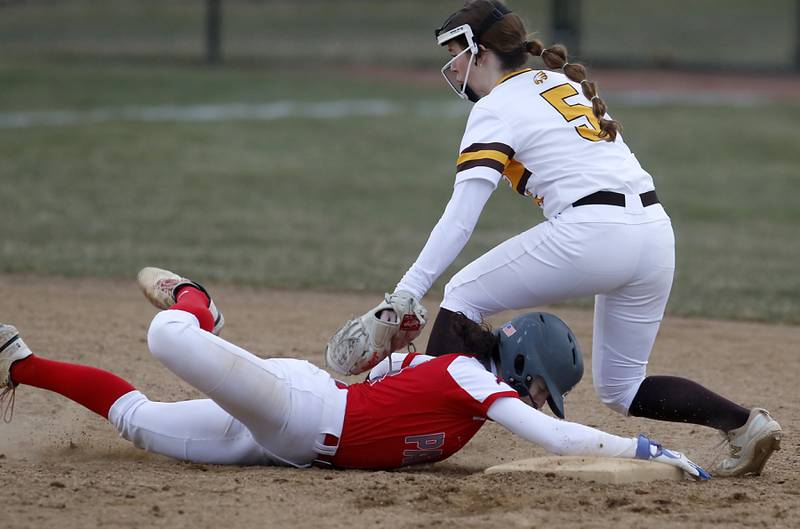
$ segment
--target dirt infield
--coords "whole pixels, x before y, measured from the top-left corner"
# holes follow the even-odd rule
[[[227,467],[183,463],[141,452],[119,438],[107,423],[66,399],[40,390],[19,387],[13,423],[0,425],[0,526],[4,528],[153,527],[446,527],[608,527],[610,522],[619,527],[796,527],[800,518],[800,434],[800,404],[798,400],[800,328],[672,318],[664,323],[651,364],[650,373],[687,374],[744,404],[767,406],[784,427],[783,449],[774,456],[762,477],[651,485],[597,485],[552,477],[532,478],[521,475],[484,475],[481,471],[492,464],[546,453],[489,423],[463,451],[444,463],[392,472],[370,472]],[[134,383],[152,399],[175,400],[200,396],[149,357],[143,338],[153,310],[130,281],[50,279],[0,276],[0,320],[18,325],[32,349],[50,358],[91,364],[114,371]],[[322,362],[321,346],[343,318],[373,305],[376,296],[274,291],[210,284],[228,322],[225,337],[262,356],[292,356]],[[592,391],[590,369],[582,383],[567,399],[568,418],[628,436],[644,431],[668,445],[685,451],[708,465],[718,439],[716,432],[689,425],[660,423],[620,417],[598,403]],[[558,310],[580,337],[590,364],[591,314],[583,311]]]

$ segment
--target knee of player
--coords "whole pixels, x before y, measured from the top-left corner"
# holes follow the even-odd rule
[[[148,348],[155,357],[159,358],[171,351],[179,341],[179,334],[181,329],[185,327],[185,323],[174,317],[178,311],[171,311],[167,310],[158,313],[153,319],[148,330],[147,337]]]
[[[458,287],[451,287],[451,283],[448,283],[445,287],[445,292],[443,300],[439,306],[453,312],[461,313],[472,320],[478,322],[482,321],[484,314],[477,308],[458,295],[459,291]]]
[[[132,391],[118,399],[111,407],[108,414],[108,420],[116,429],[122,438],[128,440],[132,440],[131,419],[136,411],[142,406],[150,402],[145,395],[138,391]]]
[[[597,395],[602,403],[618,413],[623,415],[627,415],[631,404],[636,392],[638,385],[614,386],[596,382],[594,387]]]
[[[461,283],[454,281],[454,278],[451,278],[451,280],[447,282],[444,288],[444,299],[451,299],[455,302],[464,303],[459,299],[462,297],[457,294],[461,292]]]

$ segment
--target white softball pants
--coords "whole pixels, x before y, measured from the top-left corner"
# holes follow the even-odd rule
[[[249,465],[253,464],[307,466],[321,453],[328,453],[331,449],[324,446],[325,433],[340,436],[346,402],[346,390],[339,389],[330,375],[305,361],[290,359],[262,359],[200,328],[194,315],[180,310],[166,310],[155,316],[148,333],[148,344],[152,354],[176,375],[210,398],[206,399],[169,403],[151,401],[138,391],[128,393],[116,401],[109,412],[109,419],[121,436],[140,448],[181,460],[206,463]]]
[[[442,307],[451,311],[462,312],[475,321],[503,310],[529,308],[556,303],[581,296],[595,295],[592,365],[595,390],[601,401],[616,411],[626,414],[646,374],[646,367],[664,312],[671,288],[674,270],[674,235],[669,218],[659,204],[642,209],[640,201],[637,208],[599,205],[572,208],[497,246],[459,271],[446,286]],[[638,200],[638,196],[632,194],[627,201]]]

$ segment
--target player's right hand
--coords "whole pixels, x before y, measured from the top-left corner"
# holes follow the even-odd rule
[[[671,465],[679,468],[691,477],[696,480],[702,481],[710,479],[710,475],[701,467],[693,462],[680,452],[672,451],[664,448],[658,443],[651,440],[643,434],[639,434],[637,441],[636,458],[655,461]]]

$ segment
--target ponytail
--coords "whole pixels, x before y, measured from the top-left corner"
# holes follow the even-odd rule
[[[599,137],[611,142],[615,140],[622,128],[619,122],[604,117],[607,111],[607,107],[604,101],[598,96],[596,83],[587,79],[585,66],[577,63],[568,63],[567,48],[559,43],[545,49],[540,41],[535,39],[522,43],[525,49],[530,55],[540,56],[545,65],[550,69],[556,70],[561,69],[568,79],[581,85],[583,95],[591,101],[593,113],[598,119],[600,127]]]
[[[459,312],[454,314],[452,322],[452,332],[461,339],[465,349],[463,353],[475,356],[479,361],[485,365],[489,363],[497,351],[500,341],[499,337],[492,332],[490,326],[486,323],[477,323],[469,319],[463,313]]]

